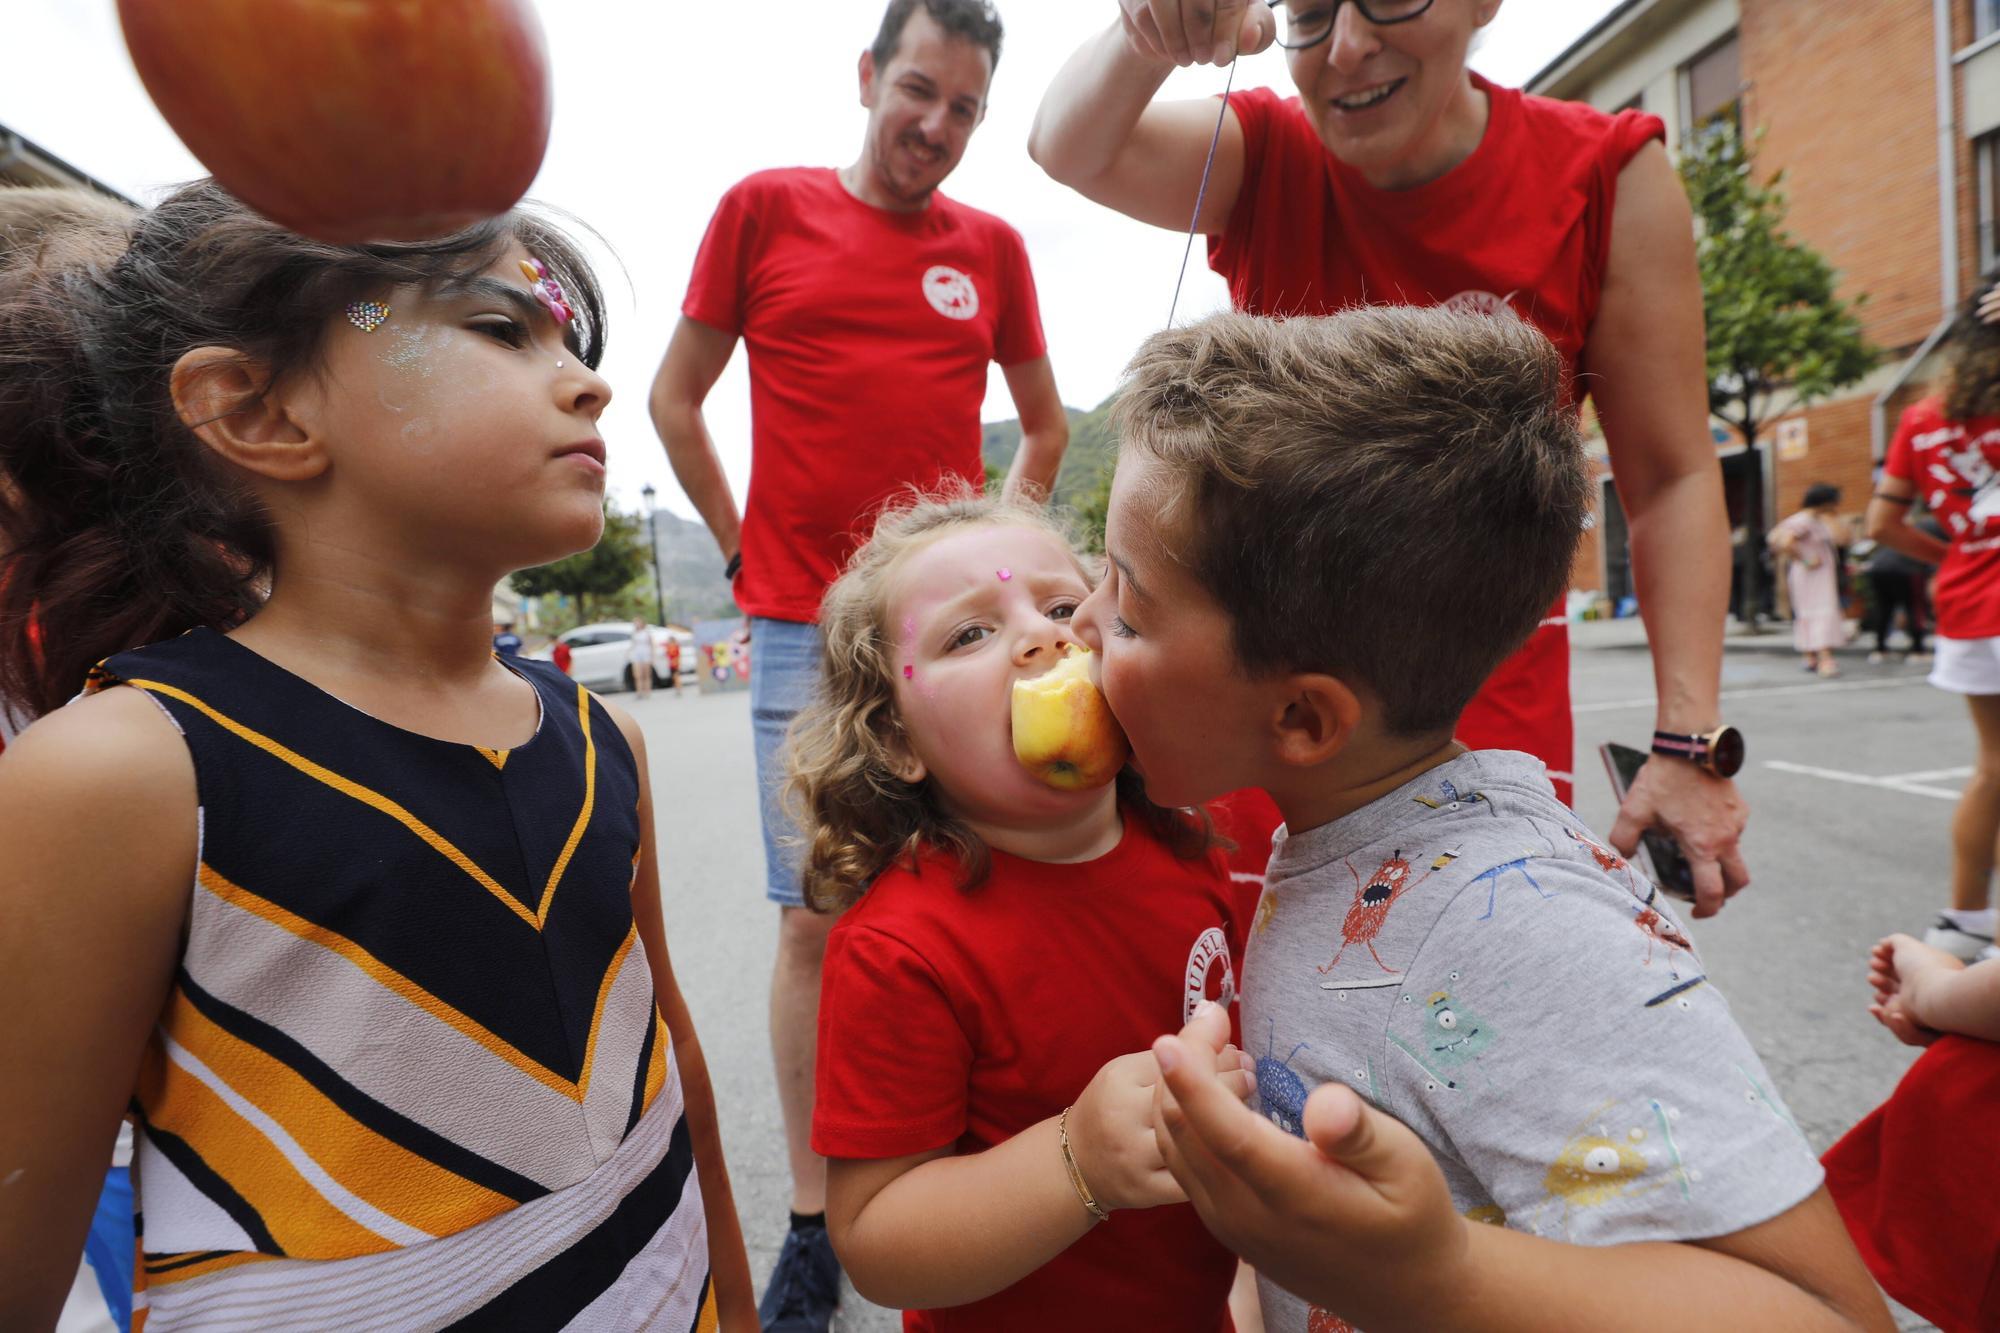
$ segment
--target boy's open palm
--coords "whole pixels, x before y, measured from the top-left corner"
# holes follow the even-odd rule
[[[1178,1037],[1161,1038],[1153,1049],[1164,1076],[1156,1106],[1155,1132],[1166,1164],[1214,1235],[1257,1269],[1294,1294],[1369,1326],[1371,1312],[1394,1309],[1406,1325],[1410,1314],[1453,1288],[1451,1276],[1468,1254],[1467,1224],[1457,1214],[1444,1178],[1422,1142],[1399,1121],[1365,1104],[1352,1090],[1336,1083],[1317,1088],[1305,1102],[1302,1141],[1249,1110],[1217,1077],[1218,1050],[1228,1031],[1222,1011],[1204,1008]]]

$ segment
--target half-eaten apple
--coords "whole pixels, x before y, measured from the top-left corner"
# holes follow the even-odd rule
[[[1062,661],[1042,675],[1014,682],[1011,698],[1012,739],[1017,758],[1036,778],[1052,788],[1069,791],[1094,789],[1113,781],[1130,754],[1129,742],[1092,677],[1093,655],[1088,648],[1064,643]]]

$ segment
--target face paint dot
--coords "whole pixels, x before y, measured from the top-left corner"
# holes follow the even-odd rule
[[[997,578],[1003,582],[1010,581],[1013,577],[1011,569],[1005,568],[997,570]]]
[[[906,680],[910,680],[914,678],[914,667],[906,664],[903,668],[903,675]]]

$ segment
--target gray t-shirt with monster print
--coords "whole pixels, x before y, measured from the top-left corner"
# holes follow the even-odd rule
[[[1434,1152],[1462,1214],[1552,1238],[1587,1244],[1703,1238],[1736,1232],[1780,1214],[1812,1194],[1823,1177],[1817,1161],[1664,898],[1557,800],[1538,759],[1510,751],[1468,752],[1353,814],[1291,837],[1280,831],[1246,954],[1242,1017],[1243,1042],[1257,1060],[1260,1110],[1295,1134],[1307,1092],[1338,1079],[1411,1126]],[[1274,1333],[1341,1327],[1335,1318],[1264,1282],[1264,1318]]]

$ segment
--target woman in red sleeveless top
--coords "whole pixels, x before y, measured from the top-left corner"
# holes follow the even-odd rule
[[[1239,309],[1270,315],[1321,314],[1362,303],[1441,304],[1534,322],[1565,354],[1575,398],[1590,397],[1604,431],[1629,524],[1634,575],[1653,651],[1660,732],[1705,735],[1722,725],[1717,694],[1731,550],[1718,470],[1708,432],[1702,309],[1689,206],[1663,147],[1662,121],[1634,110],[1613,115],[1492,85],[1464,64],[1474,34],[1497,14],[1501,0],[1282,0],[1118,0],[1117,18],[1080,48],[1053,82],[1039,109],[1029,151],[1054,178],[1138,220],[1185,231],[1192,217]],[[1732,784],[1682,758],[1651,761],[1631,789],[1610,838],[1629,854],[1643,827],[1660,824],[1678,836],[1694,867],[1700,917],[1749,880],[1737,847],[1747,811]],[[1460,728],[1468,745],[1519,749],[1541,757],[1567,800],[1573,763],[1566,632],[1558,606],[1540,631],[1488,681]],[[1229,62],[1281,43],[1297,97],[1259,88],[1231,95],[1216,136],[1216,103],[1152,101],[1176,65]],[[1195,210],[1212,137],[1216,143],[1198,218]]]

